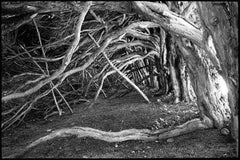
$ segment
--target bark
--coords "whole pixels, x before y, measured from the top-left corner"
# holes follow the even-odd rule
[[[190,102],[189,93],[189,91],[187,85],[187,80],[186,69],[186,65],[183,58],[181,56],[180,59],[179,67],[180,71],[180,78],[182,86],[181,88],[181,92],[183,101],[188,102],[186,103]]]
[[[160,75],[161,67],[161,62],[159,57],[163,57],[161,55],[158,57],[159,56],[154,56],[154,57],[155,62],[156,70],[159,75],[156,77],[157,81],[158,85],[157,83],[158,89],[159,91],[162,86],[161,83],[161,73]]]
[[[169,9],[163,2],[162,4],[150,2],[142,1],[135,1],[133,2],[132,2],[137,11],[144,15],[148,18],[162,26],[165,30],[172,32],[173,34],[177,34],[182,36],[188,38],[198,45],[202,47],[202,38],[203,34],[202,31],[190,23],[181,16],[169,10]]]
[[[37,145],[52,139],[59,137],[65,137],[74,135],[78,137],[79,138],[86,137],[90,137],[108,142],[121,142],[129,140],[135,140],[152,141],[158,139],[164,139],[181,135],[181,134],[185,134],[196,130],[203,129],[211,128],[212,124],[210,120],[206,117],[202,120],[198,119],[194,119],[183,124],[175,127],[163,129],[155,130],[157,131],[152,131],[148,129],[130,129],[124,130],[117,132],[110,132],[102,131],[100,130],[87,127],[79,127],[77,126],[69,128],[65,128],[53,131],[53,132],[36,140],[28,145],[23,149],[19,152],[17,153],[3,158],[16,158],[22,155]]]
[[[147,66],[149,66],[148,61],[147,59],[143,59],[144,65],[146,69],[148,77],[149,77],[149,67]],[[146,84],[149,88],[150,84],[150,79],[148,78],[146,81]]]
[[[238,125],[238,114],[239,84],[238,61],[238,6],[238,2],[225,2],[221,3],[215,2],[200,3],[199,1],[198,5],[202,21],[206,29],[205,34],[207,39],[211,34],[213,41],[217,53],[216,55],[221,63],[220,65],[221,69],[221,74],[226,82],[228,87],[228,99],[229,103],[232,113],[231,119],[232,121],[230,125],[231,133],[232,137],[236,140],[238,146],[238,136],[239,132]],[[237,155],[238,153],[238,147],[237,148]]]
[[[187,66],[186,70],[187,68],[186,79],[187,86],[186,86],[188,91],[188,95],[191,102],[196,102],[196,95],[193,89],[190,77],[189,73],[190,75],[189,70]]]
[[[189,40],[183,39],[184,43],[179,45],[182,51],[191,71],[191,79],[193,83],[193,87],[196,93],[198,105],[201,111],[202,115],[206,115],[214,121],[214,127],[220,128],[227,125],[229,121],[229,110],[228,106],[218,105],[221,104],[217,98],[214,94],[216,94],[211,86],[213,84],[212,77],[208,74],[212,73],[212,69],[217,69],[221,74],[224,78],[228,85],[230,92],[228,92],[229,103],[233,114],[234,114],[236,105],[238,100],[238,85],[234,84],[233,86],[234,82],[238,82],[238,69],[237,71],[238,57],[236,51],[237,51],[238,37],[236,33],[238,29],[237,28],[237,21],[238,15],[237,11],[232,11],[228,13],[236,13],[229,17],[226,15],[227,9],[222,6],[223,3],[206,2],[199,2],[198,4],[200,13],[204,30],[202,45],[199,45],[192,40],[188,37],[187,37],[200,47],[194,46]],[[190,5],[183,15],[187,17],[184,17],[189,20],[188,18],[193,17],[193,21],[197,19],[197,14],[191,13],[190,10],[194,11],[194,5]],[[230,8],[235,8],[235,10],[238,8],[237,3],[229,3]],[[210,37],[209,34],[213,36],[214,45],[211,45],[209,41]],[[210,58],[212,65],[210,65],[204,57]],[[216,52],[214,49],[216,46]]]
[[[148,59],[149,64],[149,68],[150,82],[150,87],[153,88],[154,86],[154,74],[153,76],[154,71],[153,62],[152,61]]]
[[[170,74],[173,88],[174,98],[174,103],[179,103],[180,101],[180,90],[179,85],[176,74],[176,71],[171,61],[172,61],[172,58],[170,58],[170,64],[169,66],[170,70]]]
[[[179,82],[177,76],[177,72],[175,66],[176,54],[176,50],[175,50],[173,38],[169,35],[168,40],[168,44],[166,44],[170,46],[168,47],[169,57],[169,65],[170,73],[173,89],[174,97],[175,99],[174,98],[174,103],[179,103],[180,101],[180,89]]]
[[[190,75],[194,91],[195,91],[197,98],[197,102],[201,115],[202,116],[206,116],[211,119],[214,123],[214,127],[219,128],[221,128],[227,125],[230,120],[230,113],[231,113],[230,109],[228,105],[224,105],[222,104],[220,99],[217,95],[217,93],[214,87],[215,86],[210,75],[212,71],[213,65],[209,65],[207,59],[204,58],[205,52],[205,51],[198,48],[196,46],[191,49],[182,44],[178,41],[179,48],[187,61],[190,71]]]

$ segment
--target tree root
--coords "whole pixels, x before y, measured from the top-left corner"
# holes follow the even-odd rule
[[[153,141],[157,139],[164,139],[177,136],[201,129],[206,129],[211,128],[213,127],[213,123],[209,119],[205,117],[202,121],[199,118],[191,120],[181,125],[174,127],[166,128],[153,131],[148,129],[129,129],[118,132],[110,132],[102,131],[100,130],[87,127],[79,127],[75,126],[70,128],[65,128],[53,131],[53,132],[45,136],[38,139],[30,144],[23,150],[19,153],[11,155],[4,158],[9,158],[18,157],[22,155],[32,148],[39,144],[55,138],[58,137],[65,137],[75,135],[79,138],[86,137],[90,137],[108,142],[121,142],[129,140],[134,140]]]

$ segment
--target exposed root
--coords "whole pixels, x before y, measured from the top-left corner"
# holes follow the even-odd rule
[[[23,150],[19,153],[18,154],[10,155],[8,158],[16,157],[22,155],[28,151],[30,149],[39,144],[55,138],[58,137],[65,137],[75,135],[79,138],[84,137],[90,137],[108,142],[121,142],[129,140],[135,140],[152,141],[158,139],[164,139],[177,136],[191,132],[197,130],[202,129],[213,128],[213,124],[211,120],[206,117],[202,120],[199,119],[199,118],[191,120],[181,125],[174,127],[161,129],[154,131],[147,129],[129,129],[118,132],[110,132],[102,131],[100,130],[87,127],[79,127],[75,126],[70,128],[65,128],[53,131],[53,132],[45,136],[38,139],[30,144]]]

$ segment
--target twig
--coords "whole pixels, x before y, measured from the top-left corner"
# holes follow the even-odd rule
[[[134,83],[126,76],[118,69],[113,65],[111,61],[110,61],[104,51],[103,54],[106,59],[113,69],[117,71],[122,77],[136,89],[143,97],[149,104],[150,102],[150,101],[147,97]]]
[[[36,23],[34,19],[33,20],[38,34],[40,45],[41,45],[44,58],[46,58],[45,52],[42,46],[42,44],[40,34]],[[53,95],[54,100],[57,108],[59,112],[60,117],[62,115],[62,111],[60,107],[59,106],[54,93],[54,92],[53,88],[51,91]],[[65,99],[62,95],[57,88],[55,88],[63,99],[69,108],[72,113],[72,109],[71,108]],[[33,61],[40,69],[43,73],[44,74],[46,74],[45,72],[38,64],[34,59]],[[48,75],[49,75],[48,66],[49,65],[45,62],[47,74]],[[51,88],[52,87],[54,86],[54,85],[52,81],[50,83]],[[31,53],[25,52],[28,53],[29,56],[32,56],[29,54]],[[24,48],[23,46],[22,48]]]
[[[20,46],[25,52],[33,61],[36,66],[40,69],[43,74],[45,74],[45,72],[39,65],[35,60],[33,60],[31,55],[20,43]]]
[[[86,2],[86,5],[81,14],[79,17],[79,21],[76,28],[75,34],[75,38],[67,53],[64,58],[63,63],[62,61],[62,66],[48,78],[40,82],[34,87],[24,92],[11,94],[6,96],[2,97],[2,101],[7,101],[9,100],[23,97],[33,93],[37,91],[45,85],[61,75],[61,73],[63,73],[68,65],[71,61],[72,56],[75,51],[76,51],[77,45],[78,44],[80,40],[80,36],[82,23],[92,3],[93,2]]]
[[[101,81],[101,83],[97,92],[95,96],[93,101],[92,102],[89,106],[90,109],[92,106],[93,106],[97,99],[101,90],[102,90],[102,88],[105,78],[111,74],[115,73],[115,71],[109,71],[111,72],[107,72],[103,77]]]
[[[103,23],[104,23],[104,21],[96,15],[94,11],[93,11],[91,8],[90,13],[98,22]]]
[[[96,100],[98,97],[100,91],[103,85],[103,83],[105,79],[106,78],[110,75],[118,71],[114,70],[113,70],[108,72],[107,72],[102,79],[101,84],[96,94],[94,99],[90,105],[89,108],[91,108],[94,104]],[[135,61],[143,59],[149,55],[149,54],[153,54],[153,52],[149,52],[146,56],[142,57],[140,56],[133,58],[135,59],[129,60],[130,61],[124,63],[120,66],[119,66],[118,70],[122,70],[122,69],[130,64],[134,63]],[[126,88],[130,89],[127,87],[126,87]]]
[[[53,89],[52,83],[50,84],[52,88],[52,93],[54,100],[55,103],[58,110],[60,117],[62,114],[62,110],[59,106]]]
[[[30,15],[29,13],[28,15],[23,17],[22,19],[17,21],[15,25],[11,26],[9,26],[6,30],[5,28],[2,32],[2,35],[4,35],[12,31],[17,29],[23,25],[31,21],[31,19],[32,19],[38,15],[38,13],[37,13]]]
[[[27,73],[23,73],[18,75],[13,76],[9,81],[11,82],[12,80],[22,76],[29,75],[37,75],[42,76],[42,74],[37,73],[25,72]]]
[[[34,18],[31,20],[33,20],[37,33],[38,37],[42,52],[44,58],[46,58],[45,51],[43,47],[40,33],[36,22]],[[48,75],[49,75],[48,65],[46,61],[45,63],[47,76]]]
[[[72,35],[66,36],[66,37],[59,40],[51,43],[49,44],[44,45],[43,47],[46,48],[54,45],[60,42],[65,41],[68,39],[73,37],[74,35],[75,34],[70,34]],[[60,60],[65,57],[63,56],[56,58],[33,58],[36,60],[40,59],[38,60],[41,61],[48,61],[46,62],[51,61],[49,62],[56,61]],[[17,57],[26,53],[27,52],[23,52],[18,54],[17,55],[10,58],[8,59],[12,59]],[[36,50],[42,47],[40,46],[36,47],[35,48],[28,51],[29,52],[35,51]]]
[[[71,112],[72,114],[73,112],[73,110],[72,109],[64,97],[58,89],[59,88],[55,88],[55,89],[59,94],[62,98],[68,107]],[[54,85],[51,81],[52,86],[54,86]]]
[[[1,128],[3,128],[3,131],[10,127],[16,120],[14,120],[17,115],[21,112],[21,109],[22,111],[24,107],[28,105],[27,104],[30,102],[26,102],[23,106],[22,104],[22,107],[9,119],[1,124]],[[4,126],[8,123],[10,122],[10,124],[8,124],[5,128]]]
[[[88,92],[90,85],[93,81],[95,79],[102,74],[102,72],[104,71],[104,69],[100,72],[99,74],[96,75],[94,77],[87,71],[88,74],[89,74],[90,78],[92,78],[88,84],[87,89],[86,88],[85,97],[87,95],[87,92]],[[107,97],[106,93],[104,92],[104,90],[101,89],[102,93],[103,93],[105,98]],[[98,84],[94,83],[98,87]],[[105,69],[107,66],[104,67]],[[100,73],[101,73],[101,74]],[[92,77],[93,77],[93,78]]]

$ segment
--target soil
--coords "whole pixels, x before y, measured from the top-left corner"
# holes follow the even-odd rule
[[[32,120],[25,121],[17,127],[9,129],[2,134],[2,157],[6,157],[15,153],[17,153],[29,144],[37,139],[46,135],[54,130],[74,126],[90,127],[106,131],[119,131],[132,128],[141,129],[145,128],[154,129],[154,126],[161,124],[159,127],[166,127],[172,125],[177,125],[183,123],[192,118],[198,117],[198,110],[196,106],[192,104],[188,104],[180,103],[175,105],[157,101],[156,97],[151,98],[152,103],[148,104],[138,93],[132,93],[120,98],[115,98],[107,99],[99,98],[92,108],[88,108],[89,104],[83,103],[71,107],[75,113],[71,114],[66,111],[62,116],[54,115],[45,120],[32,117]],[[169,158],[178,157],[176,158],[197,157],[202,157],[206,158],[215,157],[236,157],[236,144],[224,136],[220,134],[219,130],[215,129],[201,130],[164,140],[151,141],[147,142],[141,141],[128,141],[116,143],[111,143],[91,138],[78,138],[75,136],[56,138],[40,144],[20,156],[22,158],[161,158],[165,157]]]

